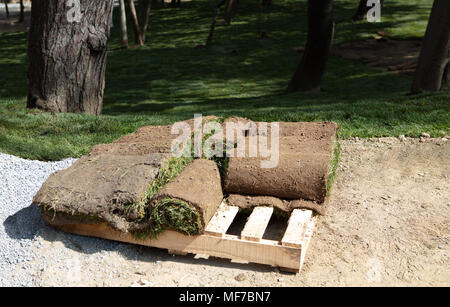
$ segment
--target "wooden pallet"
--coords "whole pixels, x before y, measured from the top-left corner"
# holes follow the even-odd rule
[[[308,246],[311,239],[316,219],[311,210],[296,209],[291,213],[285,233],[281,241],[262,239],[273,212],[273,208],[267,207],[258,207],[254,208],[239,236],[226,233],[236,216],[239,208],[222,203],[218,210],[206,227],[204,234],[195,236],[187,236],[176,231],[166,230],[156,239],[138,240],[130,234],[125,234],[113,229],[105,223],[91,224],[78,224],[54,225],[54,227],[63,231],[80,235],[96,237],[135,244],[166,249],[172,254],[185,255],[189,253],[195,254],[195,258],[207,258],[211,256],[230,259],[234,262],[243,263],[259,263],[278,267],[283,271],[299,272],[302,268]],[[43,218],[51,225],[51,220]]]

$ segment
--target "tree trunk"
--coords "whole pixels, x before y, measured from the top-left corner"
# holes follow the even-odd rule
[[[32,1],[31,22],[28,41],[29,41],[28,52],[30,64],[28,73],[29,83],[29,89],[27,107],[41,109],[54,112],[66,112],[100,114],[102,109],[108,39],[109,39],[113,0],[95,1],[77,1],[41,0],[43,1]]]
[[[414,77],[412,87],[412,92],[416,93],[422,90],[433,91],[438,91],[442,88],[442,84],[446,81],[444,76],[446,71],[446,66],[448,65],[450,56],[450,0],[435,0],[432,8],[425,36],[422,46],[417,68]]]
[[[268,32],[267,25],[272,4],[272,0],[261,0],[259,13],[258,20],[259,33],[260,39],[264,39],[268,38]]]
[[[171,0],[171,7],[176,7],[181,5],[181,0]]]
[[[226,0],[220,0],[218,4],[216,5],[214,9],[214,13],[212,21],[210,28],[209,34],[207,38],[205,46],[208,47],[211,45],[214,36],[214,32],[217,24],[217,18],[219,17],[221,8],[226,2]]]
[[[6,14],[6,18],[9,19],[10,15],[9,14],[9,10],[7,0],[2,1],[4,2]]]
[[[121,41],[121,45],[126,48],[128,48],[128,43],[127,24],[126,15],[125,0],[120,0],[120,21]]]
[[[128,0],[128,2],[133,23],[133,28],[135,39],[135,43],[140,46],[143,46],[146,40],[146,34],[148,29],[149,23],[149,16],[151,9],[152,0],[139,0],[139,8],[141,11],[141,18],[139,18],[133,0]]]
[[[23,0],[20,0],[20,11],[19,18],[18,22],[21,23],[24,21],[24,12],[25,6],[24,8]]]
[[[326,67],[330,51],[334,33],[333,10],[333,0],[308,0],[308,36],[304,54],[300,63],[287,89],[288,92],[303,91],[315,91],[320,90],[320,83]]]
[[[231,25],[231,21],[235,5],[234,0],[228,0],[226,7],[225,16],[224,20],[227,25]]]
[[[371,6],[368,5],[368,1],[370,0],[360,0],[360,2],[356,12],[355,13],[352,19],[354,20],[352,21],[359,21],[364,19],[367,18],[367,14],[371,7]],[[381,6],[382,8],[384,4],[384,0],[381,0]]]

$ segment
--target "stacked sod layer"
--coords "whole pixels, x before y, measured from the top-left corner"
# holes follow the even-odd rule
[[[337,124],[329,122],[297,123],[284,123],[279,123],[278,162],[275,167],[263,168],[261,162],[269,160],[259,152],[256,157],[252,157],[248,154],[244,157],[237,157],[235,153],[228,161],[224,184],[224,189],[229,195],[228,200],[230,204],[243,208],[265,205],[274,207],[283,211],[289,212],[297,208],[311,209],[322,215],[325,211],[327,194],[336,170],[337,158],[339,151],[335,140],[337,131]],[[269,149],[273,144],[270,144],[272,131],[270,124],[263,136],[267,137]],[[247,151],[253,133],[249,131],[245,135]],[[261,133],[260,129],[253,132],[259,137]],[[255,123],[257,127],[261,123]],[[234,117],[233,121],[239,120]]]
[[[116,230],[133,233],[138,238],[156,237],[166,229],[173,229],[189,235],[202,233],[205,227],[218,208],[223,198],[223,191],[227,194],[229,204],[248,209],[257,206],[271,206],[288,213],[297,208],[311,209],[324,214],[327,195],[336,170],[339,151],[335,141],[337,124],[325,122],[321,123],[279,123],[279,147],[271,143],[275,133],[269,124],[267,131],[255,131],[239,130],[232,132],[244,136],[246,157],[237,156],[237,144],[228,142],[225,134],[210,133],[203,136],[202,143],[225,136],[223,153],[232,153],[231,157],[193,158],[192,152],[186,157],[174,157],[171,146],[178,134],[172,134],[172,126],[149,126],[140,128],[134,133],[123,137],[111,144],[96,145],[88,155],[81,158],[69,169],[52,174],[34,198],[34,203],[40,207],[45,218],[51,224],[107,223]],[[260,153],[255,158],[248,155],[250,139],[255,133],[258,138],[267,139],[269,148],[278,152],[278,162],[275,167],[263,168],[261,162],[270,158]],[[204,122],[214,121],[216,126],[226,128],[227,124],[233,122],[245,125],[252,122],[246,119],[234,117],[226,119],[221,123],[216,117],[207,117]],[[184,122],[194,131],[194,120]]]
[[[171,150],[172,142],[178,136],[171,133],[171,126],[147,126],[139,129],[133,134],[121,138],[111,144],[103,144],[95,146],[88,155],[81,158],[68,169],[52,174],[34,197],[33,202],[40,207],[47,220],[54,225],[105,222],[118,231],[134,233],[138,236],[155,237],[166,228],[171,228],[187,234],[196,234],[201,232],[223,199],[219,172],[214,162],[205,160],[194,161],[193,158],[181,157],[174,157]],[[186,121],[193,131],[193,120]],[[187,186],[183,186],[184,180],[177,177],[186,178]],[[180,194],[173,193],[177,190],[185,192]],[[205,122],[216,118],[208,117]],[[181,185],[173,188],[172,183]]]

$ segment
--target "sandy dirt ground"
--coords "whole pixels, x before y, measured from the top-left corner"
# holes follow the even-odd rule
[[[450,286],[450,141],[445,139],[414,139],[382,138],[378,139],[357,139],[341,141],[342,149],[338,178],[333,188],[327,215],[319,218],[306,259],[303,271],[299,274],[284,273],[275,268],[254,264],[236,264],[226,260],[215,258],[196,260],[192,255],[182,256],[171,256],[164,250],[118,243],[106,249],[104,241],[99,239],[91,239],[88,244],[80,237],[59,232],[47,227],[41,231],[35,247],[39,258],[25,268],[17,267],[16,275],[25,269],[33,274],[37,285],[56,286],[77,285],[100,286]]]
[[[421,47],[421,40],[391,40],[382,36],[385,32],[381,31],[375,35],[375,39],[344,43],[339,45],[333,46],[332,54],[349,59],[358,61],[368,66],[380,68],[381,69],[403,74],[413,75],[416,69]]]

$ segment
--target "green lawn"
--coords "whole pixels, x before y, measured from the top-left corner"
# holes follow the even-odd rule
[[[300,59],[300,55],[291,49],[296,46],[304,45],[306,37],[306,0],[276,0],[268,23],[262,26],[269,30],[270,39],[258,40],[258,0],[242,1],[241,10],[234,20],[233,27],[218,27],[212,49],[195,49],[196,45],[204,43],[208,33],[214,1],[197,0],[184,3],[180,9],[154,7],[151,16],[151,28],[147,44],[143,48],[126,50],[119,48],[118,27],[114,28],[109,51],[103,115],[98,117],[87,115],[61,114],[53,115],[26,109],[27,79],[26,33],[8,33],[0,36],[0,151],[32,159],[53,160],[85,154],[93,144],[109,142],[144,125],[167,124],[192,117],[194,113],[213,114],[220,116],[239,115],[256,120],[279,121],[308,121],[331,120],[340,123],[340,138],[403,135],[417,136],[424,131],[436,136],[447,134],[450,126],[450,89],[434,94],[408,95],[412,78],[367,67],[356,62],[335,57],[331,58],[322,85],[324,92],[317,94],[284,94],[284,90]],[[420,38],[424,33],[432,0],[389,0],[383,14],[381,23],[350,22],[358,1],[336,0],[335,19],[337,23],[335,43],[369,38],[381,29],[389,30],[394,39]]]

